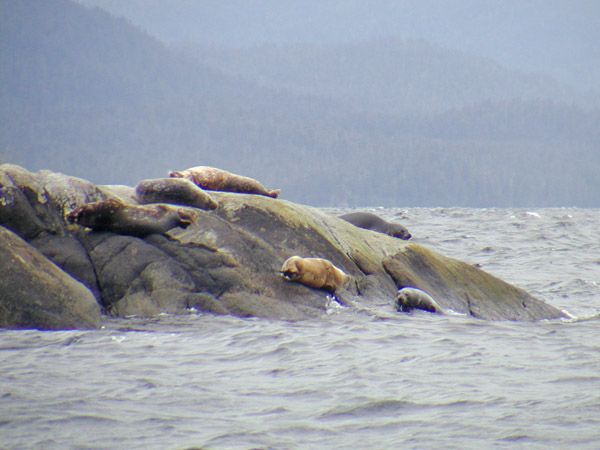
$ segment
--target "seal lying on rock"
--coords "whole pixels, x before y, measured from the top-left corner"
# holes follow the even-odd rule
[[[186,206],[190,206],[207,210],[213,210],[217,208],[218,204],[209,194],[192,182],[184,178],[160,178],[158,179],[146,179],[139,182],[135,189],[136,193],[136,197],[140,203],[146,204],[153,203],[166,203]]]
[[[339,289],[350,277],[326,259],[318,258],[304,258],[297,256],[292,256],[285,261],[281,269],[281,273],[286,280],[297,282],[316,289],[322,289],[332,293]]]
[[[191,211],[186,211],[169,207],[161,204],[156,204],[140,206],[127,205],[115,199],[110,199],[100,202],[88,203],[77,208],[66,215],[67,221],[96,230],[112,232],[140,237],[156,233],[161,234],[177,226],[185,228],[196,221],[196,215]]]
[[[242,193],[257,194],[274,198],[278,197],[280,190],[268,190],[258,181],[251,178],[231,173],[224,170],[206,166],[198,166],[182,171],[174,171],[169,174],[170,177],[179,178],[186,178],[201,188],[209,190],[226,191]]]
[[[407,229],[402,225],[388,222],[374,214],[363,212],[356,212],[340,216],[338,217],[358,227],[386,234],[400,239],[407,240],[411,238],[411,235]]]
[[[399,290],[396,299],[396,306],[398,311],[407,312],[413,309],[419,309],[434,313],[438,313],[443,314],[443,310],[431,296],[425,292],[419,289],[406,287]]]

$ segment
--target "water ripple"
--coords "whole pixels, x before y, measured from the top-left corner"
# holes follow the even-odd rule
[[[5,448],[101,448],[274,448],[278,449],[399,448],[597,448],[600,425],[600,342],[597,335],[600,318],[600,243],[597,237],[598,210],[558,209],[529,210],[446,208],[380,209],[385,218],[401,221],[419,241],[447,255],[475,263],[577,317],[570,320],[533,323],[487,322],[463,316],[399,315],[390,310],[358,312],[346,307],[320,319],[295,323],[211,315],[167,316],[151,319],[108,320],[103,330],[51,332],[1,330],[0,335],[0,434]]]

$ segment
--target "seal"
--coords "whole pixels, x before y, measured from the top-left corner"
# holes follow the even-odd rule
[[[162,204],[154,204],[141,206],[127,205],[116,199],[109,199],[104,201],[88,203],[76,208],[66,215],[66,221],[100,231],[110,231],[120,234],[142,237],[151,234],[162,234],[175,227],[185,228],[196,221],[196,217],[193,212],[172,208]]]
[[[396,306],[398,311],[407,312],[413,309],[419,309],[434,313],[438,313],[443,314],[443,310],[431,296],[424,291],[416,288],[404,287],[398,291],[396,299]]]
[[[411,239],[411,235],[407,229],[402,225],[394,223],[390,223],[381,218],[377,215],[365,212],[355,212],[340,216],[338,217],[358,227],[386,234],[390,236],[405,240]]]
[[[274,198],[277,198],[280,192],[280,189],[272,190],[266,189],[260,182],[251,178],[231,173],[224,170],[206,166],[198,166],[181,171],[174,171],[169,173],[169,176],[175,178],[186,178],[201,188],[209,190],[224,191],[262,195]]]
[[[184,178],[170,178],[148,179],[140,181],[136,186],[135,190],[137,199],[141,204],[158,203],[166,203],[194,207],[206,210],[213,210],[218,207],[218,203],[209,194],[192,182]]]
[[[286,260],[283,264],[280,272],[286,280],[297,282],[316,289],[322,289],[332,293],[339,289],[350,277],[341,270],[335,266],[328,260],[320,258],[304,258],[297,256],[292,256]]]

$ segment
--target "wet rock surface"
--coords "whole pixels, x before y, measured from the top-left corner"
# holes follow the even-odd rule
[[[0,327],[17,328],[57,329],[96,328],[101,325],[101,315],[100,308],[91,291],[53,263],[41,253],[14,233],[4,227],[0,227],[0,265],[2,272],[0,279]]]

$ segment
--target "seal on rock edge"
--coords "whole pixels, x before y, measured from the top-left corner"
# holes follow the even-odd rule
[[[116,199],[110,199],[100,202],[88,203],[77,208],[66,215],[66,221],[100,231],[110,231],[120,234],[142,237],[151,234],[162,234],[175,227],[185,228],[196,221],[196,216],[193,212],[169,207],[162,204],[154,204],[141,206],[127,205]]]
[[[188,179],[182,178],[170,178],[147,179],[140,181],[136,186],[135,190],[138,201],[143,204],[156,203],[166,203],[194,207],[206,210],[213,210],[218,207],[218,203],[206,192]]]
[[[340,216],[338,217],[358,227],[386,234],[390,236],[405,240],[411,239],[411,235],[407,229],[402,225],[388,222],[374,214],[365,212],[355,212]]]
[[[399,312],[408,312],[414,309],[419,309],[434,313],[443,314],[443,310],[431,296],[424,291],[415,288],[405,287],[398,291],[396,299],[396,306]]]
[[[316,289],[323,289],[333,294],[338,289],[351,277],[335,266],[328,260],[321,258],[304,258],[297,256],[292,256],[284,262],[280,271],[286,280],[297,282]]]
[[[277,198],[280,192],[280,189],[272,190],[266,189],[260,182],[251,178],[231,173],[224,170],[206,166],[198,166],[181,171],[175,171],[168,173],[171,178],[186,178],[201,188],[209,190],[224,191],[262,195],[274,198]]]

